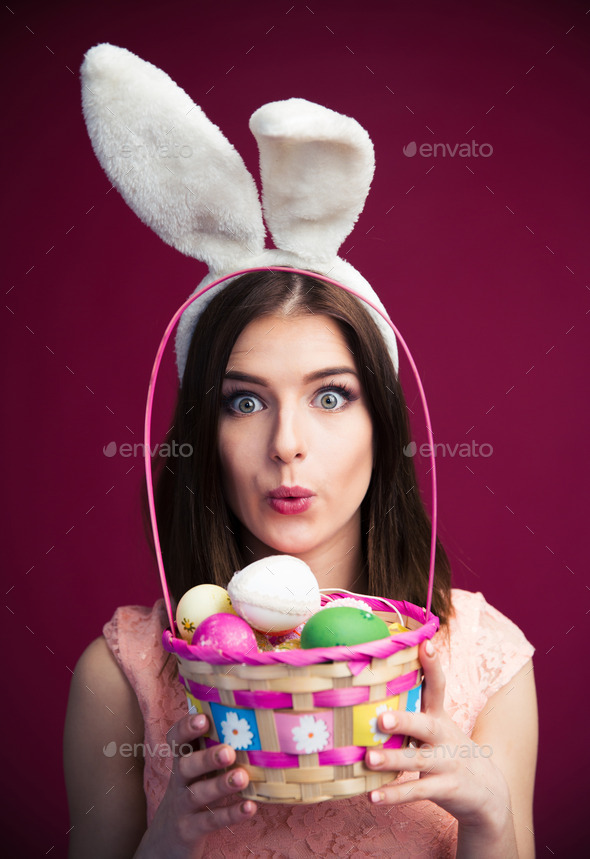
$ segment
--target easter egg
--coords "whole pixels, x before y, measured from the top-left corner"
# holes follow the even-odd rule
[[[332,608],[336,608],[346,606],[350,606],[360,608],[366,611],[371,611],[370,605],[364,601],[360,599],[349,597],[339,599],[335,599],[327,603],[323,607],[323,609]]]
[[[407,632],[409,632],[409,628],[401,625],[398,622],[388,623],[388,627],[390,635],[395,635]]]
[[[299,559],[288,555],[279,555],[264,558],[254,562],[234,574],[228,586],[228,591],[235,611],[255,629],[264,633],[273,635],[293,630],[313,615],[321,607],[321,598],[317,581],[313,573],[307,564]]]
[[[195,631],[199,625],[206,617],[218,613],[236,613],[232,606],[230,598],[226,590],[219,586],[211,584],[202,584],[192,588],[185,593],[179,602],[176,613],[176,620],[179,635],[187,641],[191,641]]]
[[[306,622],[301,635],[301,648],[308,649],[318,647],[329,647],[343,645],[355,645],[389,637],[390,634],[386,623],[372,612],[350,606],[333,607],[328,610],[322,609]]]
[[[192,644],[204,647],[212,647],[219,651],[243,654],[250,652],[258,652],[257,643],[255,634],[251,627],[241,618],[234,614],[224,613],[218,613],[205,618],[198,626],[193,636]]]

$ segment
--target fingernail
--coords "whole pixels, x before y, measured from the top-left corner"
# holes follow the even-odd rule
[[[378,765],[384,762],[385,759],[383,753],[376,750],[370,750],[367,755],[368,763],[371,765]]]
[[[247,801],[243,803],[242,802],[241,809],[242,813],[246,814],[250,814],[251,812],[255,810],[255,805],[253,802]]]
[[[425,646],[425,651],[428,656],[433,656],[435,652],[434,649],[432,642],[428,640]]]
[[[192,729],[196,730],[200,730],[204,728],[206,724],[206,718],[203,714],[199,714],[191,719],[191,725]]]
[[[246,782],[246,778],[245,773],[241,770],[234,770],[231,774],[229,778],[229,784],[233,787],[243,787]]]
[[[230,751],[228,747],[224,747],[217,751],[215,756],[216,760],[219,764],[226,765],[230,763],[232,757]]]
[[[397,721],[395,715],[390,711],[386,711],[382,716],[382,724],[385,730],[390,730],[395,728]]]
[[[385,794],[381,791],[376,790],[371,792],[370,797],[371,801],[375,803],[382,802],[385,798]]]

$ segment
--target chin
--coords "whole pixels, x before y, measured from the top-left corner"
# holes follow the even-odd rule
[[[293,536],[289,537],[283,533],[279,535],[260,535],[257,539],[274,553],[297,556],[311,552],[317,546],[317,542],[312,539]]]

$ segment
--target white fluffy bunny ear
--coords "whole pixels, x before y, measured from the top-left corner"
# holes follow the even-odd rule
[[[373,145],[368,134],[356,120],[306,100],[294,98],[264,105],[252,115],[249,126],[259,146],[265,219],[277,248],[291,252],[306,260],[328,261],[337,256],[338,249],[353,227],[364,205],[371,183],[375,166]]]
[[[263,250],[265,230],[256,185],[238,153],[221,132],[179,86],[164,72],[125,49],[101,43],[88,51],[81,69],[84,116],[95,153],[109,178],[136,214],[166,242],[186,254],[205,262],[213,272],[225,273],[245,264]]]

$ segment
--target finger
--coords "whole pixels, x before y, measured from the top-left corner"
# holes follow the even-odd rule
[[[193,826],[195,841],[205,833],[238,824],[251,817],[257,812],[257,804],[249,800],[245,800],[240,802],[214,809],[209,808],[198,814],[194,815]]]
[[[175,763],[175,770],[186,783],[190,783],[206,775],[226,768],[235,762],[236,754],[233,748],[227,745],[218,744],[201,751],[193,751],[189,754],[180,756]]]
[[[448,777],[434,774],[427,779],[414,779],[398,784],[394,783],[386,785],[370,792],[369,797],[371,803],[378,805],[394,805],[423,800],[430,800],[439,804],[448,798],[452,785]]]
[[[175,756],[182,754],[181,747],[186,746],[207,732],[209,725],[207,717],[203,714],[187,714],[174,725],[167,733],[167,741],[172,751]]]
[[[419,648],[419,656],[424,675],[424,685],[422,697],[422,711],[440,715],[444,710],[445,676],[439,659],[431,642],[427,641],[421,644]]]
[[[242,790],[247,786],[249,779],[247,771],[242,768],[236,768],[226,773],[222,773],[214,777],[186,784],[184,798],[187,805],[187,810],[192,812],[206,810],[213,812],[220,801]]]
[[[416,713],[405,711],[392,711],[388,710],[378,716],[378,729],[385,734],[413,737],[421,742],[434,745],[438,740],[440,729],[438,718],[428,713]]]
[[[447,768],[442,757],[436,755],[436,747],[425,745],[419,748],[415,746],[409,746],[404,749],[372,749],[367,752],[366,762],[370,769],[375,770],[395,773],[408,771],[417,772],[422,776],[443,771]]]

